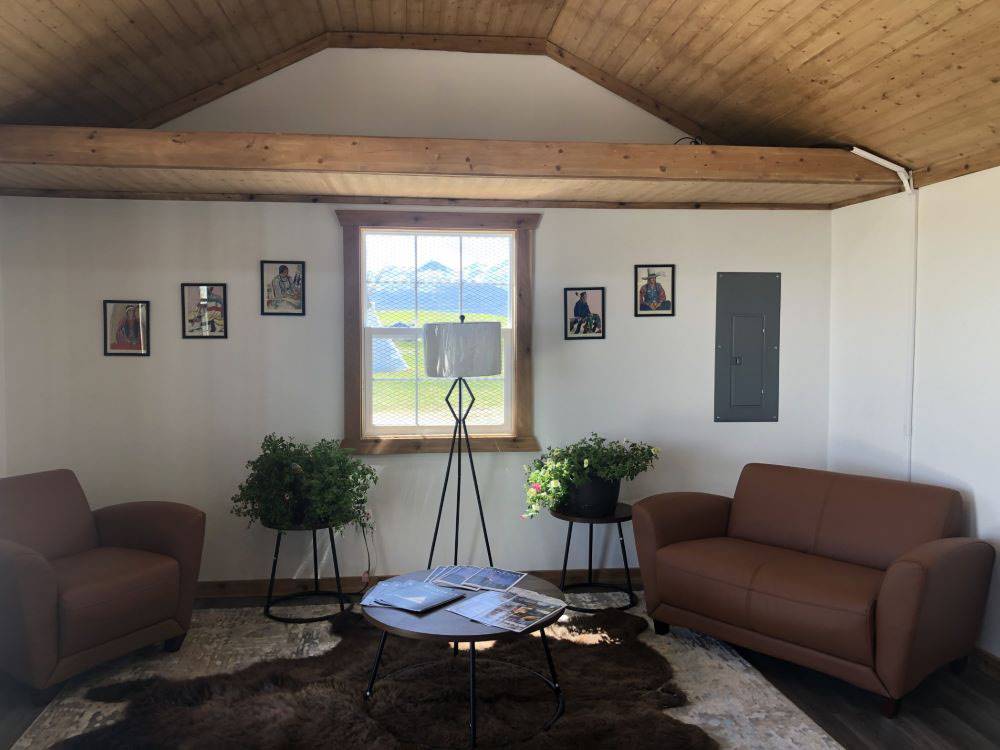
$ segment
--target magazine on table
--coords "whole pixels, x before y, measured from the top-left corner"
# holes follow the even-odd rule
[[[362,606],[384,606],[421,614],[461,598],[461,594],[424,581],[409,579],[383,581],[379,583],[362,599]]]
[[[483,591],[447,607],[447,611],[461,615],[471,620],[487,625],[515,632],[522,632],[537,625],[541,622],[555,619],[565,610],[566,604],[561,600],[516,587],[506,591]]]
[[[475,590],[468,586],[464,585],[464,581],[479,572],[480,568],[473,566],[450,566],[431,581],[440,586],[444,586],[469,590]]]
[[[501,591],[508,591],[525,577],[524,573],[490,567],[482,568],[475,566],[445,566],[437,568],[429,574],[425,580],[432,582],[438,585],[476,591],[480,590]]]

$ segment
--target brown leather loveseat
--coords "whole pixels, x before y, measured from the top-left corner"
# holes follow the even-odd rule
[[[190,622],[203,545],[205,514],[195,508],[170,502],[135,502],[105,507],[92,512],[73,471],[57,470],[0,479],[0,670],[40,691],[40,697],[47,697],[47,689],[92,666],[152,643],[164,641],[169,651],[179,648]]]
[[[773,465],[751,464],[744,468],[733,499],[704,493],[666,493],[647,498],[633,505],[635,534],[648,611],[663,633],[671,623],[830,674],[885,697],[885,712],[893,715],[900,699],[935,669],[968,656],[979,634],[994,558],[994,548],[984,541],[962,537],[962,500],[956,491],[941,487]]]

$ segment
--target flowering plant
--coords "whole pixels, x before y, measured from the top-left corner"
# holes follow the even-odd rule
[[[367,491],[378,481],[374,469],[354,457],[336,441],[323,439],[311,446],[269,433],[264,439],[259,456],[246,464],[250,473],[233,498],[232,513],[258,521],[271,528],[318,527],[329,526],[338,529],[352,522],[364,531],[373,527],[372,517],[367,507]]]
[[[646,444],[629,441],[610,441],[593,433],[588,437],[564,447],[550,448],[526,467],[526,510],[522,518],[534,518],[542,509],[556,507],[578,486],[592,477],[608,481],[632,479],[650,468],[659,455],[659,449]]]

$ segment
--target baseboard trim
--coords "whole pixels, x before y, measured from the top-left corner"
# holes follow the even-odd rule
[[[268,579],[249,579],[226,581],[198,581],[196,599],[222,598],[266,597],[268,585]],[[312,578],[282,578],[275,580],[274,595],[278,596],[311,590],[313,586]],[[624,569],[594,569],[594,581],[624,586],[626,582]],[[360,576],[341,576],[341,582],[344,590],[349,592],[361,590],[363,584]],[[584,568],[567,570],[566,583],[584,583],[587,579],[587,572]],[[527,571],[539,577],[558,585],[562,570]],[[632,583],[635,590],[642,589],[641,576],[638,568],[630,569]],[[335,578],[325,577],[320,580],[320,587],[325,590],[336,590]],[[374,580],[384,580],[396,574],[374,576]]]

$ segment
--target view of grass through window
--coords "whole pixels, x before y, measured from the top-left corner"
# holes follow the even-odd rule
[[[424,376],[422,325],[431,322],[457,322],[463,313],[467,322],[499,321],[503,329],[511,328],[511,260],[514,239],[512,233],[364,232],[365,328],[370,339],[369,404],[369,425],[382,430],[397,428],[400,433],[419,432],[421,428],[449,427],[454,421],[444,399],[453,381]],[[470,426],[501,426],[505,420],[505,403],[510,394],[506,371],[497,377],[469,379],[477,401],[467,421]]]

